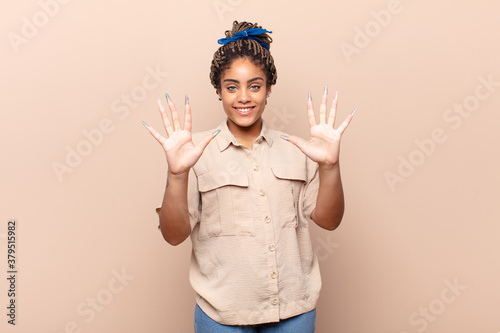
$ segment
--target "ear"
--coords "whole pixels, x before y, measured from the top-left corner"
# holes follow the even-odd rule
[[[271,86],[270,86],[266,88],[266,97],[268,97],[272,90],[271,91]]]

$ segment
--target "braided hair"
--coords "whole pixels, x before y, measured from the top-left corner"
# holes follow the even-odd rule
[[[215,53],[211,64],[210,79],[212,84],[216,90],[216,92],[220,90],[221,86],[221,76],[225,70],[229,68],[236,59],[242,58],[246,58],[256,65],[261,67],[266,76],[266,85],[269,87],[276,84],[277,76],[276,68],[274,64],[274,60],[269,51],[258,42],[250,39],[241,39],[221,46]],[[234,21],[232,29],[225,32],[225,37],[232,37],[239,32],[251,28],[263,28],[256,23],[240,22]],[[254,36],[269,46],[273,39],[266,33]]]

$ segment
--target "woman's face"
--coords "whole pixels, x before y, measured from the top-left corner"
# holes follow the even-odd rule
[[[260,133],[261,125],[261,116],[264,111],[266,102],[266,98],[271,89],[266,86],[267,79],[263,70],[254,64],[247,58],[239,58],[234,60],[231,66],[221,74],[221,88],[220,93],[224,110],[228,117],[228,127],[233,134],[251,131]]]

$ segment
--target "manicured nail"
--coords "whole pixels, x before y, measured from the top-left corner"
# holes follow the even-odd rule
[[[143,120],[142,123],[146,128],[150,128],[149,127]]]
[[[288,141],[288,136],[284,135],[281,135],[280,138],[285,139],[283,140]]]
[[[169,96],[166,92],[165,95],[167,102],[170,100]]]
[[[214,137],[218,135],[221,131],[221,129],[216,130],[214,133],[213,131],[213,135]]]
[[[309,91],[308,96],[308,100],[311,101],[312,101],[311,93]]]
[[[354,115],[357,110],[357,108],[353,110],[351,114]]]
[[[328,91],[327,85],[325,85],[323,94],[327,94],[327,90]]]
[[[185,103],[186,105],[189,104],[189,99],[187,95],[185,95]]]

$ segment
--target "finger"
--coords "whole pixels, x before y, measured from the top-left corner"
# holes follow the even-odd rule
[[[160,112],[163,122],[165,128],[169,137],[172,135],[173,131],[174,131],[168,118],[168,116],[160,100],[158,99],[157,101]]]
[[[145,125],[147,129],[156,140],[162,145],[163,145],[166,140],[166,139],[159,134],[154,128],[148,125],[148,126]]]
[[[171,113],[174,131],[178,130],[182,130],[178,113],[174,104],[168,95],[169,94],[166,94],[167,102],[168,105]]]
[[[197,148],[201,150],[202,151],[204,151],[206,147],[210,142],[210,141],[214,139],[216,135],[221,131],[219,130],[218,130],[213,133],[208,134],[201,140],[197,146]]]
[[[354,116],[354,112],[355,113],[357,109],[355,109],[344,121],[337,130],[338,131],[342,134],[348,126]]]
[[[191,132],[192,126],[191,114],[191,110],[188,96],[186,94],[185,99],[185,106],[184,125],[184,129],[187,131]]]
[[[305,151],[307,143],[306,141],[298,137],[294,136],[282,136],[280,137],[290,142],[296,146],[303,152],[305,153]]]
[[[327,87],[325,84],[324,91],[322,97],[320,108],[320,124],[325,124],[326,122],[326,115],[327,93]]]
[[[308,115],[309,126],[312,127],[316,125],[316,121],[314,113],[313,105],[312,104],[312,100],[310,92],[309,91],[307,107]]]
[[[333,126],[335,122],[336,112],[338,101],[338,92],[336,92],[336,94],[332,104],[328,121],[328,125],[331,125],[333,128]]]

